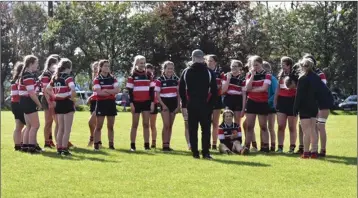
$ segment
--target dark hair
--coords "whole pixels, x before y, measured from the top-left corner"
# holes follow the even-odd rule
[[[32,55],[28,55],[24,57],[23,65],[24,63],[24,65],[21,71],[19,78],[22,78],[23,76],[24,71],[28,68],[30,64],[34,64],[38,59],[36,56]]]
[[[217,64],[218,60],[217,56],[213,54],[210,54],[205,57],[210,58],[212,58]]]
[[[18,61],[17,63],[16,61],[15,67],[14,65],[13,72],[12,81],[15,81],[19,79],[19,77],[24,65],[23,62]]]
[[[292,58],[291,58],[287,56],[283,56],[281,59],[281,63],[283,62],[290,66],[290,73],[292,72],[291,69],[292,71],[293,62]],[[284,69],[281,69],[278,76],[280,78],[282,78],[284,73],[283,70]]]
[[[48,71],[50,66],[54,64],[58,63],[59,60],[58,59],[56,56],[57,55],[51,55],[46,59],[44,69],[42,74],[40,75],[43,76],[46,71]]]
[[[150,63],[146,63],[145,65],[146,69],[153,69],[154,71],[154,66]]]
[[[284,83],[285,83],[287,87],[291,87],[289,86],[294,83],[297,85],[299,77],[300,71],[300,65],[301,64],[297,63],[293,65],[290,72],[289,76],[284,79]]]
[[[257,55],[253,55],[255,56],[252,56],[249,58],[252,62],[253,64],[255,61],[260,63],[261,65],[263,63],[263,59],[259,56]]]
[[[61,58],[56,71],[55,76],[54,74],[55,79],[58,79],[60,77],[60,73],[64,71],[66,69],[71,69],[72,67],[72,62],[67,58]]]
[[[316,60],[313,55],[307,53],[302,57],[304,58],[308,58],[312,60],[314,64],[315,67],[317,63],[316,64]]]
[[[238,63],[238,67],[243,67],[243,64],[240,60],[232,59],[230,65],[231,67],[231,65],[236,63],[237,65]]]
[[[109,65],[109,60],[105,59],[103,59],[99,61],[98,64],[99,69],[98,70],[98,74],[102,73],[101,72],[101,69],[105,63],[108,63]]]
[[[244,68],[243,66],[243,71],[245,74],[249,72],[249,65],[248,63],[246,64],[245,64]]]

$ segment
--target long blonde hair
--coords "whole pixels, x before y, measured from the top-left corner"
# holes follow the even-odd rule
[[[131,71],[132,75],[134,73],[135,69],[136,66],[139,60],[146,60],[146,58],[145,57],[141,55],[136,55],[138,56],[135,56],[133,64]]]
[[[299,62],[300,66],[300,76],[306,75],[309,71],[313,71],[314,63],[312,60],[313,59],[308,58],[304,58]],[[303,69],[303,68],[307,68],[308,69]]]

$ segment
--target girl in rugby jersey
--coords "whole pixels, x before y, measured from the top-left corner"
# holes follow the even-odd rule
[[[150,150],[149,139],[149,124],[150,112],[154,112],[154,91],[155,83],[152,78],[152,74],[146,71],[145,66],[146,60],[144,56],[137,55],[134,59],[132,70],[130,75],[128,78],[126,88],[128,89],[130,97],[130,104],[132,115],[131,138],[131,151],[136,151],[136,146],[135,144],[140,114],[142,114],[143,124],[144,146],[145,150]]]
[[[241,119],[244,115],[245,104],[246,96],[246,92],[243,92],[242,89],[245,85],[245,75],[242,70],[243,70],[243,65],[241,61],[237,60],[232,60],[230,65],[231,71],[224,76],[222,90],[222,94],[225,94],[224,101],[225,106],[229,109],[235,113],[234,118],[235,122],[239,125],[241,124]]]
[[[73,79],[70,75],[72,68],[72,63],[69,59],[65,58],[61,58],[57,68],[56,72],[52,78],[46,89],[46,90],[50,96],[49,102],[49,106],[54,106],[54,110],[56,115],[58,124],[57,143],[57,153],[60,155],[71,155],[68,149],[68,145],[70,137],[74,115],[75,109],[74,105],[76,94],[75,89],[75,85]]]
[[[92,147],[94,143],[94,138],[93,136],[96,125],[96,115],[95,111],[97,100],[97,96],[96,92],[92,92],[94,93],[88,98],[87,105],[89,102],[90,107],[90,111],[91,115],[89,120],[88,123],[90,131],[90,136],[89,140],[88,147]],[[91,67],[92,73],[92,81],[95,79],[98,73],[98,61],[92,63]],[[101,136],[98,142],[100,148],[102,145],[101,138]]]
[[[222,81],[224,74],[221,69],[217,66],[217,63],[218,59],[216,55],[208,55],[204,58],[206,58],[206,62],[208,66],[208,68],[212,70],[215,74],[217,84],[218,88],[219,94],[218,100],[215,103],[213,108],[212,119],[212,128],[213,126],[212,133],[212,148],[213,150],[217,150],[217,145],[219,121],[220,116],[223,105],[221,95]]]
[[[163,151],[174,151],[170,146],[170,142],[172,133],[173,124],[175,119],[176,113],[178,113],[180,107],[179,100],[178,88],[179,82],[179,78],[175,75],[174,70],[174,63],[170,61],[165,61],[162,66],[163,70],[163,75],[156,80],[156,91],[159,96],[158,99],[161,106],[161,111],[163,123],[162,136],[163,147]]]
[[[24,116],[26,124],[26,130],[24,131],[23,140],[22,151],[33,153],[38,153],[43,150],[38,146],[37,141],[37,132],[40,125],[38,113],[37,111],[41,108],[41,104],[35,91],[36,89],[36,77],[35,73],[38,68],[38,60],[36,56],[30,55],[25,56],[23,61],[24,65],[19,78],[19,84],[20,106],[25,114]]]
[[[49,95],[45,93],[47,92],[45,90],[52,77],[52,76],[55,71],[57,64],[59,60],[59,56],[54,54],[55,55],[50,55],[46,60],[43,72],[40,76],[39,78],[41,85],[42,90],[41,91],[40,95],[43,95],[41,99],[42,107],[44,111],[45,124],[44,129],[44,135],[45,143],[44,147],[46,147],[50,148],[55,147],[55,146],[52,139],[52,125],[53,121],[57,122],[56,117],[55,119],[54,107],[52,106],[50,107],[48,102],[49,100]],[[55,132],[55,136],[56,138],[58,128],[58,124],[54,124],[56,125]]]
[[[304,57],[304,58],[308,58],[312,60],[314,64],[314,68],[313,69],[315,73],[319,76],[322,82],[318,88],[317,92],[318,102],[318,107],[319,109],[317,117],[317,126],[316,130],[318,137],[317,142],[320,138],[321,148],[319,155],[319,156],[324,157],[325,157],[326,153],[326,145],[327,139],[326,126],[326,122],[328,118],[330,111],[330,110],[333,106],[334,102],[334,99],[332,94],[328,87],[326,86],[327,82],[325,74],[318,68],[316,66],[316,62],[315,58],[311,55],[307,53]]]
[[[285,83],[285,78],[288,78],[293,71],[293,60],[289,57],[285,56],[281,58],[281,70],[278,76],[279,80],[279,85],[277,88],[275,96],[274,105],[277,111],[278,135],[278,146],[277,153],[283,153],[283,148],[285,136],[285,132],[287,121],[288,125],[290,134],[290,145],[288,153],[293,154],[295,149],[296,145],[295,145],[297,137],[297,117],[293,113],[293,108],[296,92],[296,88],[288,88]]]
[[[150,128],[151,132],[152,142],[151,148],[156,148],[157,130],[156,126],[156,122],[158,113],[158,109],[159,105],[158,96],[156,92],[155,91],[154,100],[154,111],[150,113]],[[155,79],[154,68],[152,64],[148,63],[146,63],[146,71],[152,74],[152,78]]]
[[[223,113],[223,121],[221,125],[219,127],[219,132],[218,134],[220,142],[219,149],[220,153],[223,153],[232,154],[232,152],[240,154],[243,148],[241,145],[242,141],[242,134],[240,126],[237,123],[233,122],[234,114],[234,112],[228,109],[225,109]]]
[[[96,125],[94,133],[94,150],[97,151],[99,150],[99,141],[101,136],[101,132],[103,125],[105,117],[107,117],[107,124],[109,145],[109,149],[114,149],[114,128],[115,117],[117,114],[116,104],[115,102],[116,96],[119,92],[119,86],[116,78],[110,74],[110,64],[108,60],[100,60],[98,64],[99,69],[98,74],[93,83],[93,88],[96,93],[97,97],[97,102],[95,111],[96,115]]]
[[[246,105],[246,112],[247,130],[245,142],[245,147],[242,151],[243,154],[248,154],[250,145],[252,138],[255,124],[256,116],[258,116],[260,128],[262,132],[262,140],[263,144],[262,149],[263,152],[269,152],[269,147],[268,140],[269,140],[267,128],[267,116],[269,112],[268,99],[268,88],[271,83],[271,75],[264,70],[262,66],[263,61],[261,57],[256,55],[249,58],[249,62],[252,63],[249,73],[246,80],[246,86],[244,90],[247,90],[248,99]]]
[[[14,67],[13,71],[12,72],[13,76],[11,82],[11,107],[15,120],[15,129],[13,135],[14,142],[15,146],[14,147],[15,151],[19,151],[21,150],[22,136],[22,132],[26,130],[26,128],[24,128],[25,123],[26,124],[24,116],[24,113],[19,103],[20,100],[18,88],[19,83],[18,81],[20,73],[24,65],[22,62],[17,62]]]

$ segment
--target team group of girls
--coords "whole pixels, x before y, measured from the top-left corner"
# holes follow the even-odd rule
[[[332,95],[325,84],[326,80],[324,74],[316,66],[316,61],[312,55],[306,55],[295,66],[292,59],[288,57],[281,57],[281,71],[277,80],[271,72],[271,65],[258,56],[250,56],[245,67],[240,60],[232,60],[230,66],[230,72],[225,74],[217,65],[218,60],[216,55],[206,55],[207,67],[214,71],[219,92],[220,98],[214,105],[212,115],[212,149],[217,150],[217,138],[220,142],[219,149],[221,153],[230,153],[234,152],[244,154],[258,151],[254,129],[257,115],[260,128],[261,152],[275,151],[276,145],[276,134],[274,128],[276,116],[278,125],[278,147],[277,152],[282,153],[284,143],[285,129],[288,122],[290,134],[290,144],[289,153],[294,153],[297,134],[297,115],[300,115],[299,149],[297,153],[301,154],[305,158],[310,157],[314,158],[318,157],[318,137],[321,137],[321,156],[325,156],[326,146],[326,139],[325,122],[329,114],[329,110],[333,103]],[[55,137],[58,154],[70,155],[69,149],[72,145],[69,140],[74,115],[75,85],[70,73],[72,68],[72,62],[65,58],[61,58],[57,55],[51,55],[47,58],[43,73],[37,78],[35,74],[38,67],[38,59],[34,56],[30,55],[25,57],[23,62],[18,62],[14,68],[11,90],[12,100],[12,109],[15,116],[16,126],[14,134],[15,150],[19,150],[37,153],[43,151],[37,142],[37,131],[39,127],[39,119],[37,111],[41,108],[45,111],[45,147],[53,147],[52,132],[52,124],[55,120]],[[190,150],[187,108],[182,105],[178,94],[179,78],[175,75],[174,63],[170,61],[164,62],[162,66],[162,76],[154,78],[154,66],[146,62],[145,57],[139,55],[134,58],[132,70],[127,80],[126,88],[129,94],[132,117],[132,123],[130,135],[130,151],[136,151],[136,138],[140,115],[142,119],[144,142],[144,149],[149,150],[156,147],[157,132],[156,125],[157,115],[160,111],[163,123],[162,136],[162,145],[163,151],[172,151],[170,144],[173,125],[176,114],[181,110],[185,123],[185,136]],[[92,64],[93,94],[89,99],[91,115],[89,120],[90,136],[88,146],[94,146],[94,150],[98,151],[102,146],[101,133],[105,118],[107,118],[107,124],[109,149],[114,149],[114,124],[117,113],[115,99],[120,90],[117,80],[111,73],[110,62],[106,60],[101,60]],[[245,135],[245,141],[242,141],[241,124]],[[220,115],[224,108],[222,122],[219,126]],[[311,97],[301,97],[309,92]],[[245,120],[241,123],[243,116]],[[150,146],[150,135],[152,139]]]
[[[57,55],[51,55],[46,59],[44,70],[40,77],[37,77],[38,65],[38,58],[32,55],[24,56],[23,62],[17,62],[12,73],[13,77],[11,83],[11,99],[12,111],[15,117],[16,125],[14,135],[15,150],[33,153],[39,153],[43,151],[37,141],[37,132],[40,126],[38,110],[44,109],[45,119],[44,136],[45,134],[45,147],[53,147],[54,145],[52,138],[52,124],[55,120],[55,138],[57,145],[58,154],[70,155],[69,148],[73,146],[69,141],[75,109],[74,102],[76,94],[74,81],[70,74],[72,67],[72,62],[66,58],[61,58]]]

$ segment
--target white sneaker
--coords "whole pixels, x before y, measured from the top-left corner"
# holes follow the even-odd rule
[[[251,152],[253,153],[258,152],[257,148],[253,147],[250,149],[250,153]]]

